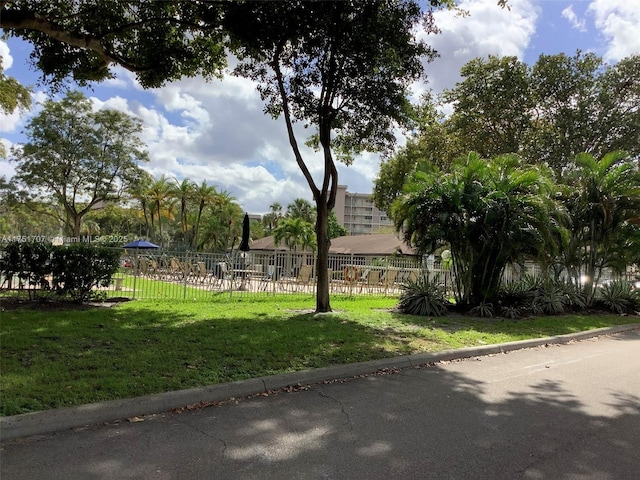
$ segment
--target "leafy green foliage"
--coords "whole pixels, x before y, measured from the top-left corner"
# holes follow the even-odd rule
[[[340,225],[334,211],[332,210],[329,215],[328,220],[328,233],[329,239],[335,238],[348,235],[348,230],[344,226]]]
[[[274,230],[274,239],[275,245],[279,245],[283,241],[287,247],[295,252],[298,248],[305,249],[309,248],[314,252],[317,248],[317,242],[313,224],[306,221],[299,217],[285,217],[279,221],[278,225]]]
[[[414,280],[409,280],[403,283],[398,306],[399,311],[407,314],[425,316],[442,316],[447,313],[450,303],[447,299],[444,290],[437,284],[437,280],[430,280],[428,276],[424,275]]]
[[[104,247],[98,247],[88,244],[76,244],[64,247],[54,247],[51,259],[51,265],[54,288],[58,294],[70,296],[73,300],[80,303],[89,300],[95,287],[105,287],[109,285],[112,277],[119,268],[121,251]]]
[[[492,318],[494,315],[494,308],[492,303],[487,303],[483,302],[475,306],[469,310],[469,314],[473,316],[477,316],[483,318]]]
[[[169,81],[199,75],[209,78],[219,74],[226,63],[226,52],[222,44],[223,33],[220,27],[221,12],[225,6],[224,2],[188,2],[100,0],[38,0],[40,1],[3,2],[0,17],[0,26],[6,32],[30,42],[34,48],[31,58],[32,64],[42,73],[44,80],[59,88],[69,76],[80,85],[113,77],[110,64],[117,64],[136,74],[139,82],[145,87],[158,87]]]
[[[586,302],[580,286],[572,282],[564,280],[555,280],[533,276],[526,276],[520,281],[505,282],[501,287],[499,293],[499,314],[508,318],[517,318],[524,315],[554,315],[583,310],[586,308]]]
[[[10,242],[4,248],[0,261],[0,273],[5,279],[17,275],[21,282],[26,282],[29,287],[29,296],[47,297],[52,291],[62,296],[68,296],[75,301],[82,303],[92,298],[94,287],[108,286],[120,265],[121,250],[87,244],[78,244],[67,246],[55,246],[42,242]],[[12,284],[12,288],[18,287]]]
[[[7,244],[0,259],[0,274],[5,280],[17,276],[20,282],[25,283],[29,288],[29,295],[32,297],[46,297],[51,291],[50,274],[51,276],[51,258],[52,248],[51,244],[40,242],[22,242],[14,241]],[[17,285],[11,285],[12,289],[18,287]]]
[[[20,149],[14,148],[12,161],[17,162],[15,181],[21,186],[24,194],[31,197],[31,203],[36,209],[39,202],[47,202],[57,207],[54,213],[64,226],[67,235],[79,237],[83,217],[101,202],[117,201],[138,180],[141,170],[138,164],[148,159],[138,135],[142,131],[141,121],[116,110],[100,110],[93,113],[90,101],[81,92],[70,92],[60,101],[46,100],[41,112],[31,119],[26,128],[27,142]],[[48,209],[40,212],[48,215]]]
[[[640,153],[640,55],[632,55],[611,66],[592,53],[577,52],[573,57],[565,54],[541,55],[531,68],[514,57],[494,57],[472,59],[461,69],[462,81],[438,99],[429,94],[423,97],[417,118],[418,125],[415,136],[408,141],[407,146],[382,163],[378,177],[375,182],[374,196],[377,207],[387,211],[391,200],[399,196],[408,174],[422,161],[427,161],[443,170],[459,155],[473,150],[485,158],[517,152],[529,164],[546,164],[553,169],[558,178],[563,177],[576,155],[585,152],[598,158],[616,150],[627,151],[632,159]],[[454,110],[449,118],[439,118],[435,112],[450,104]]]
[[[585,277],[584,293],[588,305],[592,304],[595,295],[596,285],[605,267],[618,264],[618,268],[624,271],[625,265],[619,265],[620,251],[627,251],[630,255],[629,260],[633,259],[634,240],[640,233],[640,227],[629,222],[640,210],[640,167],[635,159],[623,152],[612,152],[598,159],[588,154],[579,154],[568,167],[562,182],[560,199],[566,207],[571,225],[570,233],[561,244],[561,255],[562,265],[573,278]]]
[[[626,313],[631,313],[640,307],[640,293],[636,290],[632,290],[632,286],[629,282],[618,280],[607,284],[598,289],[596,293],[596,304],[601,306],[615,313],[621,314]]]
[[[431,253],[444,246],[450,249],[455,277],[456,304],[472,307],[484,303],[495,303],[502,274],[506,265],[520,261],[527,256],[536,258],[544,251],[554,251],[553,233],[558,225],[552,222],[562,209],[552,200],[552,184],[545,169],[523,165],[517,156],[503,156],[487,161],[475,154],[455,160],[450,172],[442,172],[434,168],[417,172],[406,188],[406,195],[394,204],[394,215],[397,228],[403,230],[406,240],[416,246],[421,253]]]

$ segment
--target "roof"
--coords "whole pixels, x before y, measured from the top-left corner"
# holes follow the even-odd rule
[[[338,237],[331,240],[331,245],[329,249],[329,254],[351,254],[377,256],[387,256],[400,253],[406,255],[416,255],[415,249],[410,246],[400,239],[394,234],[372,234],[370,235],[358,235]],[[251,244],[251,251],[287,251],[289,250],[283,242],[276,247],[274,244],[274,237],[270,236],[255,240]]]
[[[400,253],[406,255],[416,255],[415,249],[408,245],[395,234],[372,234],[370,235],[359,235],[345,236],[332,239],[329,253],[334,254],[351,254],[381,256],[387,256]]]

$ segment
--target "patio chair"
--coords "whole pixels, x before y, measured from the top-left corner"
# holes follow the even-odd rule
[[[372,270],[374,269],[366,271],[366,277],[365,281],[361,287],[362,292],[362,288],[366,287],[369,293],[374,293],[374,291],[379,291],[380,287],[380,270]]]
[[[311,284],[311,279],[313,268],[311,265],[302,265],[299,270],[296,278],[294,282],[294,287],[301,287],[303,289]]]
[[[392,269],[387,269],[382,280],[382,285],[384,289],[385,296],[390,289],[394,289],[398,274],[398,270]]]

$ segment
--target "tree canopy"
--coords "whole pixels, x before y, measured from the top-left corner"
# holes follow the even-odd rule
[[[516,156],[500,156],[490,160],[484,159],[475,154],[455,159],[448,172],[432,169],[416,172],[406,187],[406,195],[395,202],[394,208],[396,227],[404,232],[405,240],[417,247],[420,253],[432,253],[444,246],[450,249],[456,281],[456,301],[459,305],[472,306],[496,301],[500,279],[507,264],[519,262],[527,256],[535,258],[546,249],[552,249],[554,224],[551,220],[559,208],[552,198],[553,184],[547,171],[543,168],[527,165]]]
[[[91,103],[81,92],[69,92],[61,101],[46,100],[41,112],[30,120],[26,127],[27,143],[13,149],[11,160],[17,163],[15,180],[22,188],[23,193],[33,204],[45,202],[60,207],[53,211],[64,226],[66,235],[79,236],[82,218],[100,203],[118,201],[124,193],[136,183],[141,175],[139,163],[149,160],[138,135],[141,130],[141,122],[119,111],[107,109],[93,111]]]
[[[461,69],[462,81],[439,97],[425,96],[419,111],[420,126],[405,147],[383,162],[374,186],[374,199],[378,208],[388,211],[392,199],[399,195],[404,181],[422,160],[446,169],[453,159],[472,150],[487,158],[515,152],[531,163],[547,164],[559,178],[566,172],[577,154],[586,153],[599,158],[612,151],[624,150],[632,156],[640,156],[640,54],[623,59],[614,65],[606,65],[599,56],[578,51],[573,57],[565,54],[540,56],[531,68],[514,57],[493,57],[473,59]],[[437,113],[446,103],[453,107],[453,113],[447,118]]]
[[[223,39],[241,61],[235,73],[257,80],[267,113],[284,119],[295,159],[310,187],[317,209],[318,274],[316,310],[330,311],[327,265],[329,244],[328,216],[334,205],[338,182],[334,156],[347,162],[362,151],[383,151],[391,148],[394,142],[393,127],[409,123],[408,86],[423,75],[423,60],[433,58],[435,52],[424,42],[416,39],[416,27],[431,32],[437,31],[432,13],[435,9],[455,6],[456,0],[374,0],[367,2],[335,2],[313,1],[272,2],[151,1],[93,0],[78,2],[72,0],[16,1],[1,3],[0,27],[31,42],[35,48],[32,61],[48,80],[55,83],[72,76],[79,83],[106,78],[110,75],[109,64],[116,63],[134,72],[143,86],[152,87],[183,76],[200,75],[210,77],[219,73],[224,61]],[[293,125],[297,121],[313,128],[309,143],[319,148],[322,167],[319,178],[315,178],[302,155]]]

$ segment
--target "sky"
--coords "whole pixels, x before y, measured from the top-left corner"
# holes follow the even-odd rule
[[[200,184],[203,180],[232,195],[243,209],[252,214],[268,213],[270,205],[276,202],[285,206],[298,197],[312,201],[310,190],[294,159],[288,140],[283,118],[273,119],[262,111],[264,106],[252,81],[229,76],[208,83],[200,78],[183,79],[153,90],[143,90],[130,72],[115,67],[116,78],[92,86],[85,94],[94,102],[95,108],[113,108],[140,118],[145,126],[141,138],[146,143],[151,161],[143,167],[158,179],[162,175],[180,180],[188,178]],[[454,86],[460,80],[459,69],[471,59],[490,56],[515,56],[531,65],[541,56],[562,53],[572,56],[578,50],[595,53],[611,64],[627,56],[640,53],[640,0],[509,0],[510,9],[501,9],[495,0],[463,0],[458,4],[470,14],[462,18],[449,11],[437,12],[435,21],[442,33],[425,38],[439,52],[439,58],[425,66],[427,79],[413,85],[412,92],[415,98],[429,88],[436,93]],[[0,138],[7,148],[26,141],[23,131],[26,123],[40,108],[38,104],[49,98],[46,86],[37,84],[39,75],[27,63],[31,45],[14,38],[0,42],[0,53],[6,74],[35,89],[31,111],[0,116]],[[349,166],[338,164],[339,182],[354,193],[370,193],[379,170],[380,158],[377,154],[362,154]],[[322,154],[303,148],[303,154],[317,183],[322,177]],[[0,174],[10,178],[15,171],[15,164],[0,159]],[[306,135],[300,128],[300,140]],[[398,146],[405,141],[400,135]]]

